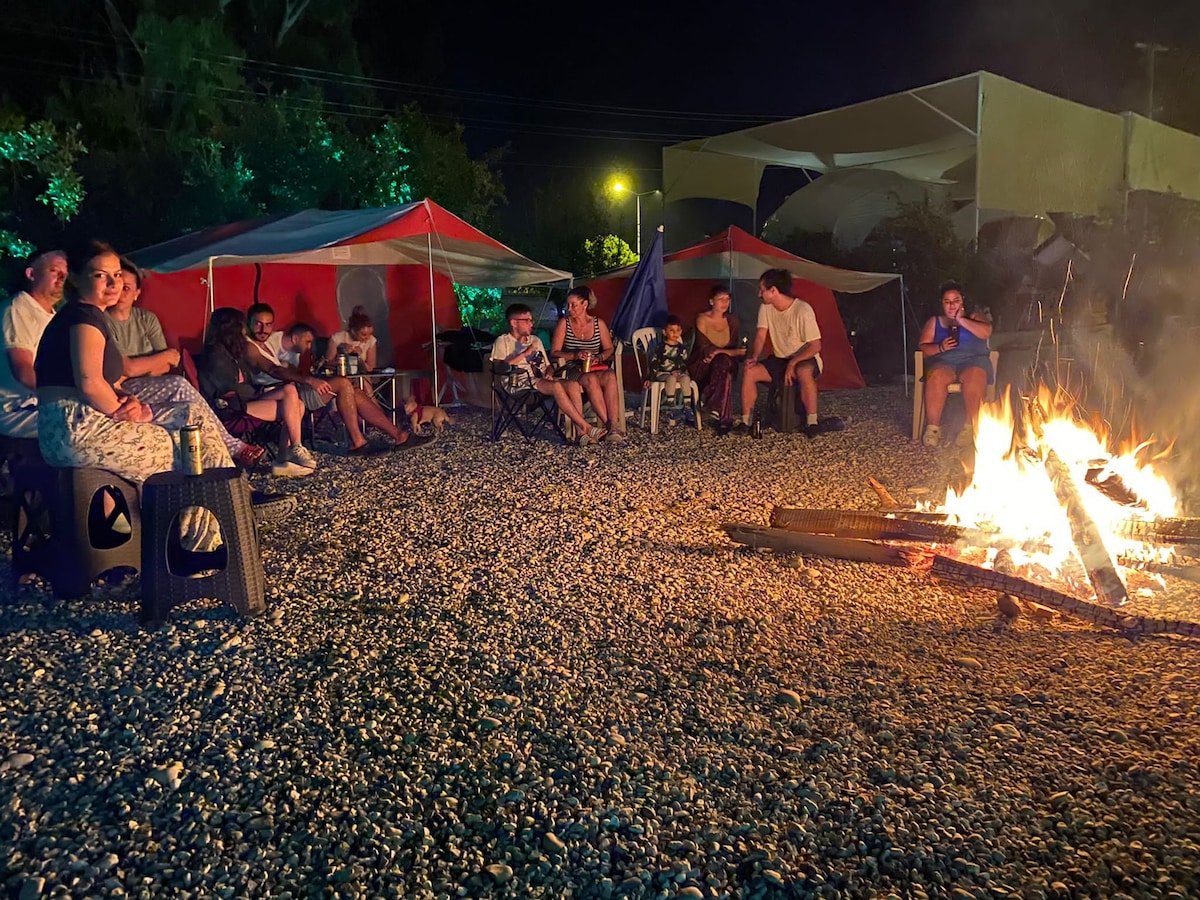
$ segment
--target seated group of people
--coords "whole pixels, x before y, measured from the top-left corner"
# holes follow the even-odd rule
[[[728,287],[715,286],[709,294],[709,309],[697,316],[694,329],[686,340],[679,317],[669,316],[650,362],[651,378],[665,382],[668,395],[689,391],[692,380],[700,387],[702,407],[720,433],[749,433],[759,385],[775,381],[798,386],[807,413],[806,434],[818,434],[818,379],[821,369],[821,335],[812,306],[793,295],[792,275],[785,269],[770,269],[759,280],[760,307],[753,344],[748,350],[739,335],[739,322],[731,312],[732,299]],[[589,313],[596,301],[589,288],[573,288],[567,296],[567,315],[556,324],[549,353],[534,332],[534,318],[528,305],[514,304],[505,311],[510,331],[494,342],[491,359],[506,362],[515,368],[523,381],[517,384],[554,397],[559,408],[576,427],[581,444],[624,438],[617,414],[620,401],[613,365],[614,347],[607,323]],[[733,385],[740,364],[744,364],[739,415],[734,415]],[[583,414],[584,394],[598,416],[598,425],[588,423]],[[768,337],[771,343],[770,354],[765,353]]]
[[[298,324],[284,333],[273,333],[273,312],[262,303],[251,308],[249,336],[244,314],[232,309],[216,309],[207,337],[206,351],[196,360],[202,392],[175,372],[181,364],[179,351],[168,347],[156,316],[135,306],[141,289],[141,272],[106,243],[93,242],[74,259],[75,268],[69,272],[67,254],[57,250],[34,256],[26,270],[27,287],[0,308],[0,322],[5,352],[0,363],[0,436],[37,439],[44,459],[53,466],[103,468],[139,485],[154,474],[180,466],[180,431],[190,424],[201,428],[201,462],[207,469],[240,466],[250,470],[262,461],[265,449],[243,441],[222,426],[231,396],[239,398],[242,414],[281,423],[280,454],[271,471],[278,475],[308,475],[317,467],[312,453],[301,444],[301,418],[305,409],[318,409],[335,402],[350,435],[352,454],[373,451],[361,431],[359,417],[389,435],[398,446],[413,447],[428,440],[397,429],[376,401],[344,377],[320,378],[297,368],[299,353],[312,348],[313,329]],[[330,340],[332,353],[351,345],[373,366],[374,339],[369,318],[358,309],[347,330]]]

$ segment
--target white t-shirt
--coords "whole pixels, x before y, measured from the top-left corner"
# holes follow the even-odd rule
[[[300,354],[296,351],[283,350],[284,331],[273,331],[262,344],[250,338],[248,342],[249,352],[257,352],[266,360],[285,367],[296,367],[299,363]],[[255,371],[252,380],[255,385],[272,385],[282,383],[277,379],[263,372]]]
[[[513,363],[513,367],[524,372],[529,379],[546,377],[549,373],[548,355],[541,340],[536,335],[532,335],[529,339],[533,346],[533,351],[517,362]],[[518,344],[516,338],[510,333],[498,337],[492,347],[491,360],[504,360],[511,356],[518,351]]]
[[[16,400],[19,405],[27,402],[34,402],[36,395],[16,379],[6,350],[14,349],[27,350],[36,357],[38,345],[45,329],[54,316],[54,312],[48,312],[27,292],[23,291],[16,294],[0,308],[0,326],[2,330],[5,354],[0,362],[0,400],[9,401]]]
[[[362,361],[361,365],[365,366],[368,351],[377,346],[377,337],[373,334],[364,341],[357,341],[352,339],[348,331],[341,331],[336,333],[330,338],[329,345],[336,352],[341,345],[346,345],[346,351],[357,354]]]
[[[760,305],[757,327],[767,329],[770,337],[774,356],[782,358],[787,358],[798,352],[804,344],[822,339],[813,308],[806,301],[795,299],[788,309],[781,311],[766,303]],[[818,367],[823,367],[819,353],[815,357]]]

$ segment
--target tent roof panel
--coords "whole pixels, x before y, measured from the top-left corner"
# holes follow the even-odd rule
[[[284,263],[308,265],[426,265],[460,283],[481,286],[518,286],[570,279],[571,273],[546,267],[517,253],[433,202],[426,200],[403,206],[378,209],[336,211],[308,210],[296,214],[220,226],[177,238],[132,254],[134,261],[151,271],[172,272],[215,267],[263,263]]]

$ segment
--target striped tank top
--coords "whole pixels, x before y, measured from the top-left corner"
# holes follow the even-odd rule
[[[593,356],[597,356],[601,353],[602,347],[598,317],[592,317],[593,329],[592,338],[585,340],[578,338],[573,332],[570,318],[566,319],[566,331],[563,343],[562,349],[569,352],[587,350],[592,352]]]

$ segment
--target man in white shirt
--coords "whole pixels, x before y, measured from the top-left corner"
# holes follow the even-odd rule
[[[0,364],[0,435],[21,438],[37,438],[37,406],[34,358],[43,332],[54,315],[56,307],[62,300],[68,270],[66,254],[56,249],[32,257],[25,271],[28,287],[14,296],[0,308],[0,322],[5,352]]]
[[[818,378],[822,369],[821,351],[821,336],[813,308],[806,302],[792,296],[792,274],[784,269],[769,269],[759,279],[760,310],[753,346],[746,362],[742,385],[742,417],[735,425],[735,431],[743,433],[748,429],[757,397],[758,385],[781,380],[786,387],[797,383],[807,415],[806,434],[811,436],[817,432]],[[772,347],[772,355],[764,358],[763,353],[769,335]],[[784,402],[792,402],[789,395]]]
[[[580,436],[579,443],[583,446],[599,441],[607,434],[603,428],[589,424],[582,412],[582,389],[578,383],[554,378],[549,366],[549,358],[541,339],[533,333],[534,321],[531,307],[519,303],[508,306],[505,314],[511,331],[498,337],[492,346],[491,359],[509,364],[512,368],[509,383],[511,392],[532,389],[544,395],[553,397],[558,407],[576,427]]]

